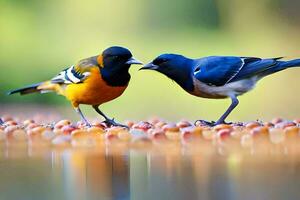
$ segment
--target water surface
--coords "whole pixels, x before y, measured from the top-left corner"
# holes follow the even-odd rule
[[[273,146],[265,155],[257,154],[250,149],[245,152],[225,152],[217,148],[200,151],[202,147],[193,148],[167,144],[162,148],[163,144],[148,147],[140,144],[134,148],[121,145],[104,144],[95,148],[58,147],[35,145],[29,142],[17,142],[11,143],[7,141],[1,145],[0,168],[1,172],[0,183],[0,199],[28,199],[32,200],[49,199],[108,199],[134,199],[138,200],[167,199],[197,199],[228,200],[241,199],[245,200],[262,199],[300,199],[299,185],[300,181],[300,167],[299,156],[289,153],[289,148],[282,146]]]

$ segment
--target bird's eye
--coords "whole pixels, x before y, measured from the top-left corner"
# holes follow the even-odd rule
[[[154,64],[158,65],[164,63],[168,61],[168,60],[164,58],[160,58],[155,60],[154,59],[153,64]]]
[[[113,60],[118,60],[119,58],[119,56],[117,55],[110,55],[107,57]]]

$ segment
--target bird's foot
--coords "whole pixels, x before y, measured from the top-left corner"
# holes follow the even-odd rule
[[[129,129],[129,127],[125,125],[115,122],[114,118],[110,119],[107,119],[103,122],[105,123],[109,126],[116,126],[123,127],[127,129]]]
[[[84,123],[86,127],[91,128],[93,126],[88,122],[86,122]]]
[[[235,123],[230,123],[233,124],[235,126],[245,126],[245,123],[241,122],[233,122]]]
[[[213,121],[200,120],[196,120],[194,124],[195,126],[199,126],[199,125],[212,127],[220,124],[225,124],[229,125],[233,124],[232,122],[218,121],[217,122]]]
[[[209,122],[211,121],[201,120],[196,120],[194,123],[195,126],[208,126],[212,127],[215,126],[215,122],[213,121]]]
[[[81,122],[81,126],[82,125],[86,127],[91,128],[92,127],[91,123],[88,122],[90,121],[85,120],[81,120],[80,124]]]

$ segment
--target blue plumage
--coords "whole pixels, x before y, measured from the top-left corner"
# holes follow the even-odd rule
[[[195,78],[203,82],[204,83],[211,85],[220,86],[225,84],[240,71],[243,65],[243,61],[238,57],[230,57],[212,56],[214,57],[209,57],[198,59],[194,62],[196,67],[194,70],[194,74]]]
[[[209,57],[197,59],[196,64],[200,67],[201,71],[200,73],[194,73],[195,77],[202,82],[205,83],[217,86],[222,86],[226,84],[255,76],[261,78],[266,75],[265,71],[273,71],[275,67],[279,66],[281,62],[277,60],[281,58],[264,59],[252,57],[242,57],[220,56],[212,56],[214,57]]]
[[[254,88],[257,81],[266,76],[288,68],[300,66],[300,59],[285,61],[279,60],[283,57],[265,59],[254,57],[219,56],[213,56],[196,59],[192,59],[176,54],[162,54],[141,69],[149,69],[159,71],[175,81],[186,91],[193,95],[206,98],[224,98],[228,97],[232,99],[232,103],[225,113],[221,117],[217,122],[208,123],[214,125],[224,123],[224,121],[230,113],[238,104],[237,96],[245,93]]]

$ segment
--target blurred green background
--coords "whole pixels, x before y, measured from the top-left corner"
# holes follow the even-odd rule
[[[98,54],[104,49],[112,45],[119,45],[128,47],[137,58],[147,63],[159,54],[169,52],[179,53],[192,57],[199,57],[211,55],[231,55],[269,57],[285,56],[289,59],[300,57],[300,14],[299,10],[300,2],[293,0],[254,0],[250,1],[232,0],[175,0],[171,1],[163,0],[84,0],[0,0],[0,85],[0,110],[10,105],[21,104],[25,106],[33,104],[45,104],[68,111],[64,115],[79,119],[67,102],[64,98],[52,94],[20,96],[6,96],[5,92],[10,89],[37,82],[50,78],[66,67],[71,65],[80,59]],[[157,72],[145,71],[138,72],[138,66],[132,66],[131,71],[132,79],[126,92],[119,98],[102,106],[104,112],[121,120],[130,119],[144,119],[154,115],[171,120],[177,120],[182,118],[194,120],[200,118],[212,120],[218,118],[229,105],[230,100],[211,100],[198,98],[187,94],[176,84]],[[240,97],[240,104],[228,120],[248,120],[263,119],[268,120],[274,117],[279,116],[292,119],[300,116],[300,68],[288,70],[266,78],[259,82],[255,90]],[[84,105],[83,109],[91,117],[95,117],[96,113],[90,108]],[[9,113],[15,116],[19,113]]]

